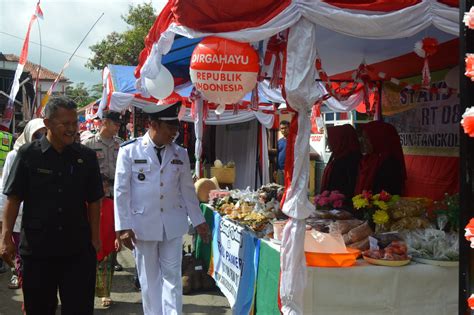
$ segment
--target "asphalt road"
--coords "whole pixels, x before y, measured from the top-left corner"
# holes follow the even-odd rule
[[[113,279],[112,294],[113,303],[111,307],[107,309],[102,308],[100,299],[96,298],[95,305],[95,314],[103,315],[108,314],[130,315],[135,314],[143,314],[140,293],[135,290],[132,283],[132,279],[134,271],[134,262],[130,251],[124,250],[118,254],[118,259],[125,269],[120,272],[116,272]],[[200,292],[190,295],[183,296],[183,314],[232,314],[226,298],[222,295],[218,289],[207,292]],[[21,290],[11,290],[7,287],[11,274],[8,272],[0,275],[0,315],[8,315],[21,314],[22,296]],[[58,310],[57,314],[61,314]]]

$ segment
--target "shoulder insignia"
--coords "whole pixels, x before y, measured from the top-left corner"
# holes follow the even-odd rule
[[[133,143],[137,141],[137,138],[135,138],[124,142],[119,146],[122,147],[123,147],[129,144]]]

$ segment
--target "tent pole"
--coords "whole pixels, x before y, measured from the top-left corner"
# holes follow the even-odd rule
[[[258,186],[259,167],[259,153],[260,137],[259,128],[260,124],[257,119],[257,141],[256,160],[256,167],[255,172],[254,189],[256,190],[258,189],[257,184]]]
[[[464,237],[464,228],[473,216],[472,208],[474,210],[473,187],[472,177],[474,174],[474,140],[464,133],[460,126],[459,136],[460,138],[460,147],[459,151],[460,157],[460,202],[459,255],[459,260],[460,264],[459,273],[459,305],[458,314],[465,314],[470,313],[467,303],[467,300],[472,293],[474,269],[474,255],[473,251]],[[465,62],[464,58],[466,53],[474,53],[474,31],[467,29],[462,21],[465,12],[469,11],[470,7],[474,4],[474,0],[462,0],[459,2],[460,22],[460,54],[459,58],[460,70],[460,113],[464,113],[466,108],[472,105],[474,101],[474,86],[466,76],[464,76]]]
[[[383,85],[383,81],[379,81],[378,87],[379,91],[378,109],[379,115],[379,120],[381,121],[385,120],[383,118],[383,106],[382,101]]]

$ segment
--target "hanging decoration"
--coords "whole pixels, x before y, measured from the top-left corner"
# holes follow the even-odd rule
[[[469,135],[470,137],[474,137],[474,107],[469,107],[469,109],[468,107],[463,115],[462,114],[463,119],[461,120],[461,124],[463,128],[465,133]],[[474,233],[474,222],[471,218],[472,226],[472,230]],[[470,226],[466,227],[466,234],[467,232],[467,228]]]
[[[191,80],[198,91],[210,102],[221,105],[237,103],[249,92],[255,87],[259,70],[259,59],[255,50],[247,43],[242,43],[218,37],[207,37],[196,46],[191,57],[190,72]]]
[[[354,71],[351,76],[354,82],[343,82],[339,84],[338,88],[334,88],[334,85],[331,81],[325,70],[323,69],[321,59],[318,52],[315,62],[315,67],[318,73],[320,80],[323,82],[324,86],[328,92],[328,96],[324,96],[322,100],[329,98],[330,96],[334,97],[339,101],[346,101],[361,85],[364,92],[364,102],[367,112],[371,112],[373,108],[376,108],[376,104],[378,101],[378,97],[374,97],[371,105],[370,100],[370,95],[378,93],[378,89],[376,85],[371,79],[368,67],[364,61],[362,61],[357,70]]]
[[[264,77],[270,77],[269,86],[272,89],[277,89],[282,87],[282,73],[283,57],[284,51],[287,43],[288,31],[283,31],[271,37],[268,42],[265,54],[264,60],[264,64],[263,68],[266,70],[271,71],[271,74],[263,70]],[[272,62],[274,67],[270,68],[272,64]]]
[[[468,307],[472,310],[474,310],[474,294],[470,294],[472,295],[468,298]]]
[[[474,6],[472,7],[471,7],[469,11],[464,13],[464,16],[463,21],[466,27],[467,27],[472,30],[474,30]]]
[[[174,82],[173,77],[169,70],[165,66],[161,65],[160,70],[156,78],[153,79],[145,78],[145,85],[146,89],[150,95],[157,99],[163,99],[169,96],[173,92],[174,88]]]
[[[465,62],[466,66],[465,75],[466,76],[472,80],[470,81],[474,81],[474,54],[466,54]]]
[[[436,53],[439,45],[437,39],[430,37],[425,37],[420,41],[416,42],[415,45],[414,51],[419,57],[424,58],[424,65],[422,71],[422,82],[421,84],[423,88],[429,89],[430,87],[431,78],[430,74],[428,58]]]

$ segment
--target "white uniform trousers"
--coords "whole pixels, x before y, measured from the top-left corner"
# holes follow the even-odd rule
[[[157,241],[143,241],[137,240],[135,246],[135,257],[141,288],[143,309],[145,315],[173,315],[182,313],[182,281],[181,277],[182,251],[182,237],[178,237],[171,240]]]

